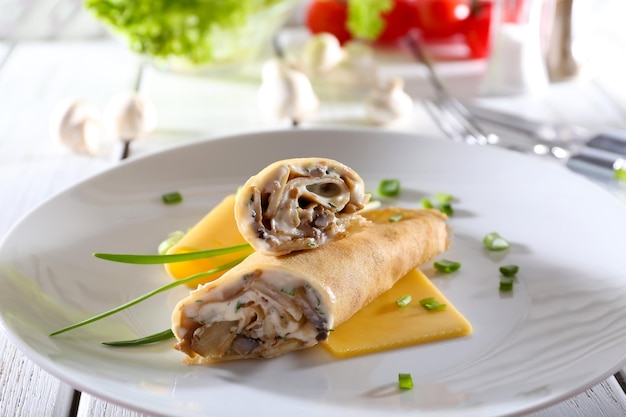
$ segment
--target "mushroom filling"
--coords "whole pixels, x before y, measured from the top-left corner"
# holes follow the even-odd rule
[[[299,171],[294,167],[282,169],[273,181],[269,181],[263,189],[255,188],[250,202],[253,219],[258,237],[267,240],[269,245],[276,246],[289,245],[292,240],[306,240],[311,247],[324,243],[345,231],[354,214],[362,208],[366,197],[353,179],[348,176],[342,176],[330,168],[310,167],[310,171]]]
[[[271,279],[262,279],[263,274],[260,270],[245,277],[237,284],[238,288],[221,289],[213,288],[213,292],[220,294],[203,293],[192,303],[188,304],[183,311],[183,336],[176,347],[190,356],[199,355],[203,357],[226,359],[230,357],[272,357],[281,352],[281,345],[288,345],[291,349],[308,347],[326,339],[329,331],[329,319],[319,295],[310,285],[303,283],[291,286],[282,274],[269,274]]]

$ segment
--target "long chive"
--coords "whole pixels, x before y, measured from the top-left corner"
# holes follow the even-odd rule
[[[190,276],[170,283],[151,291],[132,300],[108,311],[56,331],[50,334],[50,336],[54,336],[94,322],[123,310],[139,303],[153,296],[168,290],[195,280],[204,277],[229,269],[238,264],[246,258],[243,257],[236,260],[212,269],[208,271],[196,274]]]
[[[166,330],[155,334],[136,339],[120,341],[102,342],[103,345],[114,347],[126,347],[137,346],[155,343],[167,340],[175,337],[171,329]]]
[[[252,247],[248,244],[241,244],[222,248],[200,251],[177,254],[163,255],[149,255],[127,254],[94,253],[93,256],[104,260],[116,262],[132,264],[160,264],[181,262],[206,258],[242,251]]]

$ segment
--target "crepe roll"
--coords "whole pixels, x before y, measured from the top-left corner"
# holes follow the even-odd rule
[[[410,271],[448,248],[448,232],[445,215],[433,210],[411,210],[395,208],[385,208],[364,213],[371,221],[359,232],[329,243],[313,251],[302,251],[279,257],[271,256],[256,252],[216,280],[199,287],[178,303],[172,314],[172,329],[177,339],[176,349],[186,353],[186,363],[199,364],[246,358],[271,358],[289,352],[309,347],[327,339],[330,331],[344,322],[379,295],[389,289]]]
[[[359,212],[369,200],[369,195],[364,192],[364,182],[356,172],[342,163],[330,159],[320,158],[298,158],[278,161],[270,165],[249,179],[239,191],[235,207],[235,218],[240,232],[256,251],[264,254],[277,256],[301,250],[314,249],[343,236],[362,226],[365,222]]]

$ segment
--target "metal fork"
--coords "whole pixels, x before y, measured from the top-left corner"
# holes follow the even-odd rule
[[[511,150],[541,156],[546,156],[564,163],[569,169],[583,175],[604,181],[616,178],[616,172],[626,171],[626,160],[623,155],[626,141],[620,141],[625,144],[619,147],[619,153],[602,142],[604,146],[586,146],[579,141],[549,140],[534,135],[530,136],[524,135],[524,146],[504,142],[497,134],[485,130],[478,121],[478,117],[474,115],[472,110],[451,94],[447,90],[437,74],[433,65],[413,33],[407,37],[408,45],[415,58],[424,64],[428,70],[429,80],[435,90],[435,100],[423,100],[424,107],[431,117],[446,136],[453,140],[470,144],[487,145],[496,145]]]
[[[424,64],[428,70],[429,81],[434,88],[436,96],[434,101],[423,100],[423,103],[427,111],[443,132],[452,139],[470,144],[476,144],[480,145],[495,144],[499,142],[499,138],[495,133],[485,131],[471,112],[463,103],[448,92],[445,86],[439,78],[429,57],[425,54],[415,34],[410,34],[407,38],[407,42],[410,50],[416,59]]]
[[[561,160],[568,160],[578,149],[562,141],[544,140],[538,137],[524,138],[525,146],[521,146],[503,142],[495,132],[485,130],[472,110],[448,91],[438,75],[431,61],[421,46],[416,34],[412,33],[407,38],[408,47],[416,59],[424,64],[428,71],[428,78],[435,91],[435,100],[423,100],[424,107],[443,133],[453,140],[460,141],[470,144],[487,145],[497,145],[515,151],[542,156],[547,156]]]

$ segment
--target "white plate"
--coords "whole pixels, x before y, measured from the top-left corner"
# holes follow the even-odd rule
[[[253,410],[256,417],[292,414],[359,416],[499,416],[526,413],[562,400],[603,380],[623,365],[626,358],[626,276],[622,263],[626,215],[623,206],[600,188],[554,164],[491,148],[475,147],[380,131],[298,130],[242,135],[199,143],[132,160],[67,190],[35,210],[13,229],[1,246],[0,311],[4,327],[11,340],[41,367],[81,390],[144,412],[170,416],[242,416]],[[433,281],[474,325],[473,336],[343,360],[333,359],[321,346],[267,361],[230,362],[210,367],[192,367],[181,364],[181,354],[170,349],[170,344],[132,349],[105,348],[98,342],[136,337],[167,329],[171,307],[187,290],[177,289],[103,321],[51,339],[50,332],[119,304],[169,281],[160,266],[134,266],[93,259],[92,252],[151,253],[169,232],[193,225],[214,203],[273,160],[301,156],[328,156],[339,160],[358,170],[373,191],[381,178],[400,178],[404,187],[400,204],[417,207],[420,198],[444,191],[455,196],[454,243],[444,257],[462,262],[462,269],[453,275],[433,277]],[[498,265],[517,264],[521,268],[513,294],[500,294]],[[495,230],[512,242],[509,252],[492,254],[482,250],[482,237]],[[185,197],[183,204],[167,206],[159,202],[162,193],[179,190]],[[399,372],[412,373],[415,389],[399,392],[396,379]],[[428,264],[424,272],[434,275]]]

